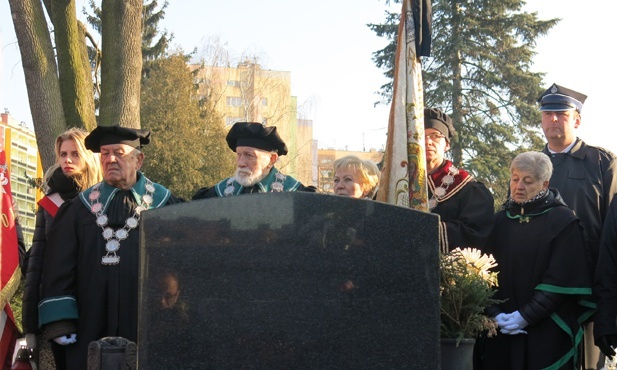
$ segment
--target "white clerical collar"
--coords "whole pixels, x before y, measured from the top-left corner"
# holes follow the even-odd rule
[[[569,145],[561,151],[559,152],[552,150],[547,144],[547,147],[549,151],[550,154],[564,153],[568,153],[576,143],[578,141],[578,137],[577,140],[575,140]]]

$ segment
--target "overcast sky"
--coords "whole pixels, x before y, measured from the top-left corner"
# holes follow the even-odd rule
[[[378,99],[377,90],[387,80],[371,60],[372,53],[386,45],[386,40],[378,38],[366,27],[366,23],[382,23],[386,6],[384,0],[316,0],[309,2],[282,0],[171,0],[162,26],[175,35],[174,44],[188,51],[201,48],[213,37],[218,37],[235,56],[245,53],[259,56],[265,69],[291,71],[292,95],[298,96],[298,103],[313,102],[310,117],[314,122],[314,137],[319,140],[319,146],[353,150],[381,148],[385,143],[389,106],[373,106]],[[545,81],[546,88],[554,82],[589,95],[583,110],[583,122],[577,133],[590,144],[601,145],[617,153],[617,146],[612,136],[617,119],[606,116],[607,108],[615,104],[617,80],[610,48],[614,44],[616,33],[612,24],[617,4],[609,0],[590,0],[584,3],[572,0],[536,0],[525,9],[538,12],[541,19],[557,17],[563,20],[549,34],[538,41],[534,72],[548,72]],[[0,0],[0,109],[7,108],[13,117],[32,125],[22,69],[7,0]],[[78,10],[88,3],[83,0],[77,0]],[[400,4],[390,9],[399,11]]]

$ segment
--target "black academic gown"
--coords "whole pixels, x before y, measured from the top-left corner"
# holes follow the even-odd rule
[[[486,243],[492,227],[494,215],[494,200],[490,192],[485,185],[477,181],[464,170],[459,169],[459,174],[455,176],[456,181],[448,187],[446,195],[431,212],[440,215],[440,243],[442,252],[448,252],[458,247],[462,248],[469,247],[482,249]],[[443,165],[429,175],[429,198],[433,197],[432,190],[440,186],[442,177],[447,174],[452,163],[446,160]]]
[[[591,282],[586,270],[584,242],[578,218],[564,204],[556,190],[551,190],[546,196],[521,206],[513,202],[507,202],[505,210],[496,213],[494,226],[487,248],[497,260],[498,286],[495,298],[505,301],[487,309],[489,316],[494,317],[500,313],[510,313],[518,310],[529,325],[524,329],[528,334],[509,335],[500,333],[495,336],[478,342],[481,361],[480,369],[511,370],[542,369],[552,365],[554,369],[574,369],[578,344],[582,338],[582,328],[579,322],[593,313],[585,307],[591,292]]]
[[[282,192],[293,192],[297,191],[306,192],[316,192],[316,188],[312,186],[305,186],[294,178],[288,175],[282,175],[277,169],[273,167],[265,178],[254,185],[246,187],[239,184],[232,178],[225,179],[214,186],[209,188],[205,187],[198,190],[192,197],[193,200],[229,196],[248,194],[274,192],[273,185],[278,182],[282,187]],[[283,178],[277,181],[276,174],[281,174]],[[229,193],[225,192],[229,189]]]
[[[67,369],[86,369],[87,361],[87,349],[90,342],[109,336],[118,336],[137,342],[139,250],[139,227],[130,231],[127,239],[121,241],[119,252],[120,263],[116,265],[102,265],[101,258],[106,254],[105,247],[106,242],[102,236],[102,229],[96,223],[96,218],[79,196],[69,202],[65,202],[58,211],[48,235],[48,244],[44,255],[42,303],[51,301],[52,307],[56,298],[73,297],[78,311],[78,318],[67,307],[55,307],[46,311],[41,305],[41,322],[49,339],[72,333],[77,333],[77,342],[66,346]],[[128,217],[132,215],[137,204],[131,192],[121,190],[114,195],[108,206],[109,225],[115,229],[122,227]],[[166,205],[182,201],[172,195],[166,201]]]

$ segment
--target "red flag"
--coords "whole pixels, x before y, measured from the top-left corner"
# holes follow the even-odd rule
[[[17,235],[12,204],[12,196],[10,184],[10,175],[6,161],[6,154],[3,149],[0,153],[0,243],[0,306],[2,309],[0,312],[0,364],[10,365],[17,337],[17,331],[12,311],[8,303],[15,292],[18,286],[20,278],[18,245],[17,240]]]
[[[412,0],[404,0],[401,15],[401,20],[398,31],[393,88],[393,95],[388,128],[388,134],[384,157],[383,169],[377,199],[384,202],[409,207],[428,212],[428,198],[424,135],[424,108],[421,64],[416,49],[416,27],[412,10]]]

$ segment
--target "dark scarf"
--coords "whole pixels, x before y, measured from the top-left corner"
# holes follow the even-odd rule
[[[48,180],[47,184],[49,188],[48,194],[54,193],[58,193],[64,201],[70,200],[76,197],[79,192],[79,188],[73,177],[66,176],[59,166],[53,173]]]
[[[511,197],[504,203],[503,208],[506,212],[507,216],[512,219],[520,219],[520,222],[528,222],[534,217],[545,213],[558,206],[567,206],[556,188],[550,188],[545,192],[540,193],[530,200],[522,203],[517,203]]]

